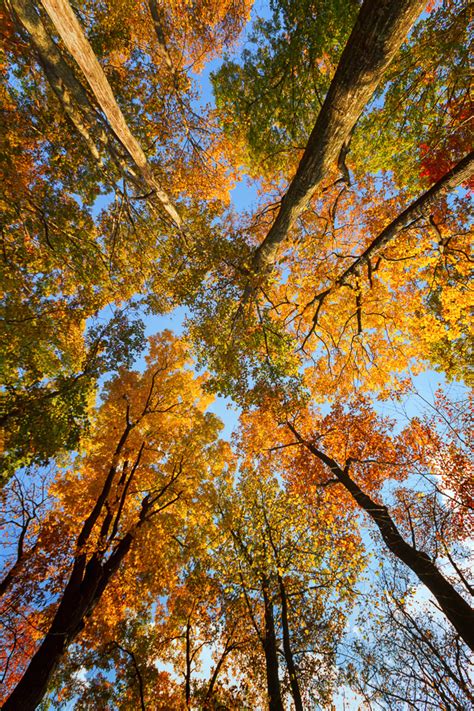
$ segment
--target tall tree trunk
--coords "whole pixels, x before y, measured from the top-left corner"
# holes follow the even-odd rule
[[[162,15],[160,5],[156,0],[148,0],[148,5],[153,22],[156,37],[160,53],[169,69],[173,72],[173,65],[171,57],[167,48],[164,34],[162,26]]]
[[[82,575],[83,561],[80,556],[76,557],[73,569],[60,603],[48,632],[21,679],[3,706],[4,711],[33,711],[39,704],[46,693],[51,678],[68,646],[84,627],[85,620],[92,612],[111,578],[128,552],[133,539],[133,533],[129,532],[120,542],[107,562],[101,563],[96,553],[87,564]]]
[[[138,141],[132,133],[118,104],[105,74],[68,0],[40,0],[43,6],[52,21],[54,26],[71,55],[78,64],[88,83],[113,132],[132,160],[138,173],[156,197],[169,217],[177,227],[181,227],[182,221],[176,209],[154,174]]]
[[[270,267],[276,256],[278,245],[287,238],[289,231],[316,191],[333,167],[346,144],[363,110],[383,77],[384,73],[400,47],[412,25],[426,4],[426,0],[364,0],[354,27],[342,55],[334,77],[309,139],[296,173],[283,199],[275,221],[267,235],[255,252],[252,264],[252,272],[256,275]]]
[[[353,498],[373,520],[377,526],[385,543],[391,552],[411,569],[422,583],[426,585],[437,601],[440,607],[465,643],[474,651],[474,611],[439,570],[428,555],[406,542],[397,527],[385,506],[378,504],[365,493],[352,478],[349,473],[350,461],[343,469],[330,457],[316,447],[310,442],[305,441],[289,422],[289,428],[306,448],[328,467]]]
[[[185,697],[186,707],[189,708],[191,701],[191,660],[190,637],[191,630],[190,625],[190,620],[188,619],[186,626],[185,640],[186,642],[186,659],[185,682]]]
[[[49,629],[42,643],[31,660],[23,676],[3,706],[6,711],[29,711],[35,709],[46,693],[52,676],[67,648],[83,628],[87,617],[91,615],[111,579],[128,553],[136,533],[145,523],[155,504],[166,490],[166,485],[154,496],[147,495],[143,498],[136,522],[120,539],[116,539],[117,527],[121,512],[121,504],[114,515],[109,509],[100,526],[99,538],[95,550],[88,554],[87,547],[91,534],[107,506],[110,493],[117,474],[117,468],[129,435],[141,418],[134,423],[129,420],[129,406],[127,405],[126,424],[117,444],[100,493],[76,540],[76,550],[72,570]],[[126,496],[126,492],[140,462],[145,443],[143,442],[129,472],[125,461],[119,483],[122,488],[122,496]]]
[[[65,113],[77,131],[83,138],[93,158],[102,166],[102,157],[90,133],[90,126],[95,125],[99,130],[101,141],[106,146],[109,142],[103,128],[99,126],[100,121],[97,113],[92,106],[84,89],[64,60],[58,48],[46,29],[31,0],[7,0],[15,17],[26,32],[29,40],[44,71],[51,88],[58,99]]]
[[[281,605],[283,644],[284,654],[290,681],[291,691],[295,707],[295,711],[303,711],[303,705],[297,676],[297,672],[291,647],[288,614],[288,604],[285,586],[282,576],[278,575],[278,579]]]
[[[266,666],[267,689],[269,700],[269,711],[283,711],[279,678],[279,670],[275,630],[273,609],[273,605],[271,600],[266,582],[264,582],[262,588],[264,603],[265,635],[263,641]]]

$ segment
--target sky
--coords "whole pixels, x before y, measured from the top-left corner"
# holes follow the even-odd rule
[[[413,378],[414,388],[419,394],[410,395],[403,403],[389,401],[379,405],[381,413],[391,415],[396,421],[396,428],[402,428],[406,423],[408,418],[420,415],[427,407],[427,402],[432,403],[437,389],[441,386],[447,387],[459,392],[463,392],[463,386],[448,385],[443,376],[433,371],[426,371]],[[165,329],[172,329],[177,336],[183,334],[186,315],[185,309],[179,308],[168,314],[159,316],[155,315],[148,315],[145,319],[146,335],[150,336]],[[209,409],[220,417],[224,425],[223,436],[228,439],[237,426],[239,411],[229,399],[217,396]],[[232,205],[238,211],[251,209],[256,202],[256,190],[244,178],[234,189],[231,194]],[[220,62],[216,60],[209,65],[198,78],[202,91],[202,99],[203,103],[212,102],[212,94],[210,80],[210,72],[217,69]],[[254,6],[253,14],[265,15],[268,11],[267,4],[260,0]],[[346,704],[343,689],[340,698],[336,699],[336,709],[351,708],[357,707]],[[211,663],[208,649],[203,662],[203,674],[208,674]],[[102,197],[96,204],[96,210],[100,210],[107,203],[107,197]],[[246,40],[245,32],[243,38],[236,50],[237,55]],[[143,363],[143,358],[136,362],[139,368]],[[104,318],[108,314],[104,310]]]

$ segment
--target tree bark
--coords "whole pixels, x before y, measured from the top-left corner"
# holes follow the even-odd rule
[[[98,602],[107,584],[128,552],[134,536],[133,532],[129,532],[120,542],[107,562],[101,563],[96,553],[88,562],[82,576],[83,561],[76,557],[72,572],[49,630],[21,679],[3,706],[4,711],[33,711],[39,704],[46,693],[51,678],[68,646],[84,627],[85,620],[92,612]]]
[[[71,55],[77,63],[85,77],[114,134],[129,155],[139,174],[145,183],[153,192],[169,217],[177,227],[181,227],[182,221],[176,209],[156,178],[138,141],[132,133],[118,104],[105,74],[68,0],[40,0],[43,6],[52,21],[54,26]]]
[[[169,69],[173,72],[173,65],[171,57],[167,48],[162,26],[162,21],[160,5],[156,0],[148,0],[148,5],[153,22],[156,37],[160,53]]]
[[[410,28],[426,4],[426,0],[364,0],[354,27],[342,55],[334,77],[309,139],[296,173],[283,199],[275,221],[267,235],[254,254],[251,270],[254,276],[270,268],[275,258],[279,244],[286,239],[290,230],[336,162],[362,112],[381,80],[385,71],[403,42]]]
[[[389,513],[387,507],[377,503],[362,490],[349,474],[350,460],[348,465],[343,469],[330,457],[316,447],[310,442],[305,441],[292,425],[288,423],[289,428],[302,444],[315,456],[326,465],[359,505],[372,519],[377,526],[389,550],[400,560],[407,565],[424,585],[428,588],[435,598],[444,614],[467,645],[474,651],[474,611],[470,606],[438,569],[429,556],[406,542]]]
[[[186,644],[186,661],[185,684],[185,697],[186,707],[189,708],[191,701],[191,662],[190,635],[191,631],[190,620],[188,619],[186,626],[185,638]]]
[[[132,662],[136,678],[138,683],[140,702],[141,711],[146,711],[145,697],[144,688],[144,684],[143,679],[136,657],[135,653],[131,650],[122,646],[114,641],[112,644],[119,650],[125,654],[129,656]]]
[[[446,193],[469,179],[474,172],[474,150],[460,161],[445,175],[394,219],[371,243],[367,248],[341,275],[336,282],[337,286],[344,283],[347,278],[355,273],[402,231],[421,218],[426,215],[429,207],[437,200]]]
[[[264,605],[265,633],[263,643],[266,665],[267,688],[269,700],[269,711],[283,711],[279,678],[279,670],[274,620],[273,607],[265,581],[262,586]]]
[[[283,643],[284,654],[289,676],[291,691],[295,707],[295,711],[303,711],[303,705],[297,676],[297,672],[291,647],[288,614],[288,608],[286,592],[283,579],[279,574],[278,579],[281,604]]]
[[[7,0],[14,14],[26,32],[53,92],[62,106],[65,113],[75,128],[83,138],[93,158],[102,166],[103,162],[101,153],[90,133],[88,125],[97,127],[101,143],[115,159],[113,149],[105,130],[100,124],[100,119],[83,87],[64,60],[57,46],[50,36],[35,8],[30,0]]]

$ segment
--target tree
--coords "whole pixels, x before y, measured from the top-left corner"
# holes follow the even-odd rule
[[[331,704],[348,631],[346,609],[364,596],[362,568],[371,550],[382,556],[387,590],[381,636],[390,664],[362,645],[351,645],[357,659],[345,678],[369,702],[455,704],[457,687],[470,698],[456,663],[474,643],[463,543],[472,529],[468,419],[463,406],[438,393],[432,417],[412,418],[401,433],[380,411],[411,395],[411,378],[431,365],[453,379],[471,380],[470,247],[473,158],[470,142],[469,3],[460,0],[271,0],[260,19],[255,9],[244,49],[235,43],[251,12],[249,0],[180,2],[6,0],[2,33],[5,48],[0,95],[7,120],[2,140],[2,367],[3,481],[8,545],[4,576],[4,677],[8,707],[33,708],[48,692],[59,705],[65,699],[86,707],[267,706]],[[143,346],[143,326],[130,315],[170,314],[177,306],[186,311],[185,343],[166,334],[153,337],[143,373],[130,369]],[[218,438],[218,422],[204,410],[214,392],[228,396],[243,411],[234,451]],[[258,192],[255,207],[236,212],[229,197],[236,179],[250,178]],[[442,613],[432,619],[409,590],[425,584]],[[213,59],[215,107],[207,104],[203,70]],[[26,493],[47,475],[51,480],[38,501]],[[438,654],[436,626],[449,649],[449,660]],[[213,660],[205,679],[197,673],[205,654]],[[388,585],[387,560],[394,566],[395,583]],[[400,673],[404,663],[412,664],[413,676]],[[394,683],[406,686],[395,699]]]
[[[1,397],[5,407],[0,416],[0,423],[4,431],[4,451],[1,456],[4,473],[4,484],[9,474],[22,465],[45,464],[53,457],[63,452],[74,450],[87,429],[91,401],[96,391],[98,378],[123,366],[131,366],[136,355],[143,347],[143,324],[140,319],[130,320],[125,313],[117,311],[105,326],[91,326],[85,334],[83,345],[77,344],[79,352],[73,362],[55,357],[50,369],[46,370],[43,364],[37,362],[37,354],[33,358],[28,371],[24,362],[20,376],[17,362],[8,364],[4,385],[6,393]]]
[[[347,650],[347,667],[350,681],[368,703],[384,708],[403,708],[407,705],[435,709],[445,706],[461,710],[469,708],[472,703],[472,694],[468,671],[472,665],[469,655],[459,636],[446,629],[435,608],[427,602],[416,601],[415,592],[400,570],[386,571],[379,579],[379,584],[372,588],[372,599],[357,621],[357,634]],[[377,644],[368,641],[373,637]],[[377,601],[374,607],[374,596]]]
[[[73,57],[58,43],[55,30],[42,7],[28,0],[11,1],[5,35],[5,51],[12,73],[3,72],[2,97],[9,118],[2,167],[5,189],[2,199],[4,301],[2,307],[3,382],[7,385],[1,416],[21,412],[23,435],[44,443],[37,459],[54,455],[62,445],[71,451],[76,446],[78,432],[85,424],[84,410],[92,375],[100,375],[89,361],[88,347],[95,348],[84,335],[85,320],[96,318],[106,305],[127,303],[138,294],[152,294],[153,307],[161,313],[183,300],[184,285],[174,287],[184,257],[175,252],[185,244],[194,249],[181,230],[182,219],[161,184],[165,174],[172,175],[175,189],[187,200],[196,193],[184,208],[197,239],[203,229],[203,213],[217,211],[216,199],[200,206],[199,190],[209,194],[212,186],[215,195],[225,196],[231,182],[218,158],[222,151],[212,114],[194,112],[190,69],[234,36],[247,12],[245,3],[202,7],[203,17],[192,14],[188,8],[165,11],[155,3],[145,4],[137,16],[135,5],[104,8],[85,7],[82,19],[88,22],[94,49],[67,2],[47,6],[57,21],[66,17],[74,26],[74,46],[82,47],[97,77],[91,87]],[[75,384],[64,399],[55,396],[55,413],[40,423],[31,390],[49,389],[56,378],[62,392],[66,381]],[[142,98],[142,121],[137,122],[136,111],[130,105],[124,115],[119,103],[128,105],[139,88]],[[7,460],[12,457],[14,466],[25,462],[7,433]],[[123,323],[122,344],[127,351],[127,337],[133,337]],[[93,51],[106,58],[108,67],[103,71]],[[123,82],[126,62],[132,85]],[[152,165],[148,154],[155,148],[157,165]],[[140,85],[146,67],[147,86]],[[58,429],[54,442],[45,442]],[[177,230],[169,235],[170,220]],[[70,141],[71,129],[78,140]],[[133,15],[132,25],[124,20]],[[64,421],[70,431],[64,435]]]
[[[284,697],[290,696],[296,709],[316,703],[328,703],[335,680],[335,662],[339,640],[342,636],[348,611],[355,594],[354,587],[364,563],[357,534],[348,520],[322,499],[318,502],[306,502],[290,489],[286,489],[262,467],[258,472],[244,468],[235,491],[223,486],[217,495],[216,510],[220,518],[221,535],[212,566],[216,569],[228,595],[240,604],[235,612],[246,620],[245,625],[261,650],[263,669],[260,674],[264,679],[269,708],[284,708]],[[257,663],[248,647],[242,649],[246,659],[251,655],[252,667]],[[248,449],[242,440],[242,453]]]
[[[213,418],[203,415],[199,399],[199,382],[184,368],[186,355],[183,346],[166,335],[152,342],[148,359],[149,366],[143,375],[125,371],[109,387],[107,399],[101,408],[84,457],[56,483],[58,506],[68,513],[61,520],[62,534],[67,541],[67,551],[61,546],[58,564],[59,580],[51,581],[56,598],[47,615],[47,631],[16,688],[5,702],[4,708],[36,708],[63,653],[79,634],[137,539],[146,547],[146,539],[166,537],[168,526],[174,527],[174,516],[164,512],[182,499],[186,501],[193,496],[193,487],[199,486],[199,474],[206,465],[207,450],[212,449],[217,423]],[[59,526],[52,525],[51,534],[57,537]],[[50,514],[53,518],[59,514],[53,508]],[[41,580],[30,581],[37,586]]]
[[[2,501],[2,513],[1,522],[2,528],[13,527],[14,533],[10,542],[13,554],[12,562],[8,561],[0,581],[0,598],[6,594],[16,577],[33,553],[38,543],[38,533],[36,523],[40,516],[41,509],[45,508],[48,500],[47,490],[47,475],[41,473],[38,481],[30,483],[27,487],[16,475],[9,491]]]
[[[339,431],[342,440],[345,434],[345,459],[342,466],[325,451],[324,444],[326,427],[329,431],[337,428],[338,417],[345,418],[341,408],[336,407],[332,414],[323,420],[321,429],[311,442],[303,437],[292,423],[288,423],[289,430],[335,478],[335,483],[341,484],[355,501],[370,517],[377,526],[388,549],[400,560],[408,566],[435,597],[440,607],[465,643],[473,649],[472,626],[474,611],[434,562],[431,556],[419,546],[412,531],[412,542],[408,543],[387,508],[372,497],[358,480],[368,480],[375,475],[376,488],[380,474],[374,470],[374,465],[387,466],[387,455],[394,444],[384,434],[384,424],[374,427],[373,415],[362,405],[359,416],[355,413],[350,413],[348,418],[356,420]],[[403,470],[404,462],[429,467],[431,458],[425,432],[419,430],[416,420],[413,424],[413,432],[403,432],[408,442],[405,452],[396,452],[393,461],[388,463],[398,469],[398,476],[407,474]],[[365,439],[360,442],[351,440],[350,433],[351,428],[359,437],[370,422],[377,437],[374,443],[370,441],[370,432],[366,430]],[[385,439],[383,458],[380,446]],[[369,482],[369,490],[375,485]],[[339,442],[336,447],[341,450]]]

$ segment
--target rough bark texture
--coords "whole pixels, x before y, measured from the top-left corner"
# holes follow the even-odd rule
[[[132,133],[118,104],[103,70],[72,9],[67,0],[40,0],[52,21],[57,31],[71,55],[76,61],[87,81],[114,134],[127,152],[141,177],[145,183],[153,192],[174,224],[179,227],[182,223],[181,219],[170,199],[157,180],[138,141]]]
[[[278,246],[287,236],[289,231],[337,160],[365,106],[369,101],[382,78],[384,72],[400,47],[412,25],[426,4],[426,0],[365,0],[363,4],[312,132],[297,171],[282,201],[276,220],[262,243],[255,252],[251,270],[255,276],[270,267],[275,258]]]
[[[79,133],[84,139],[93,158],[101,164],[102,160],[99,150],[91,136],[87,123],[99,127],[99,117],[91,105],[87,94],[63,58],[58,48],[47,31],[33,4],[28,0],[7,0],[15,16],[26,32],[49,83],[69,119]],[[104,130],[99,131],[101,142],[107,145],[109,142]]]
[[[349,474],[349,464],[343,470],[333,459],[317,448],[310,442],[305,441],[290,423],[289,428],[307,449],[328,467],[339,481],[376,524],[389,550],[412,570],[421,582],[425,584],[437,601],[440,607],[465,643],[474,651],[474,611],[439,570],[430,558],[423,552],[406,542],[391,517],[386,507],[376,502],[362,490]]]
[[[263,643],[266,665],[267,689],[269,698],[269,711],[283,711],[278,670],[279,672],[273,609],[273,605],[268,592],[265,582],[262,587],[264,602],[265,634]]]

